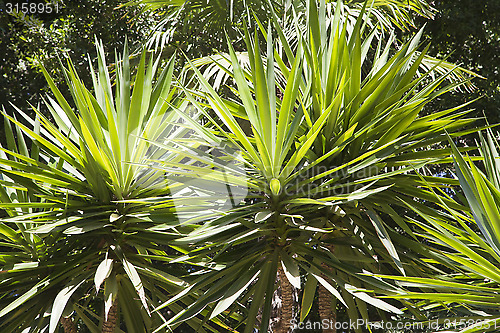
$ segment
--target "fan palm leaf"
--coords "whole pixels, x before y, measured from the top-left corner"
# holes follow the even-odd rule
[[[283,19],[283,25],[287,26],[289,19],[294,17],[296,12],[300,17],[304,15],[306,9],[304,3],[299,1],[267,1],[263,2],[241,1],[225,1],[211,0],[206,2],[194,0],[188,1],[182,0],[178,1],[164,0],[159,1],[141,0],[128,1],[124,6],[141,6],[143,10],[159,14],[161,18],[158,24],[153,30],[147,45],[162,48],[174,40],[176,35],[187,28],[193,35],[204,34],[221,43],[224,41],[224,30],[234,39],[239,39],[245,18],[248,23],[253,21],[252,15],[256,15],[259,20],[266,21],[273,14]],[[381,29],[376,35],[381,38],[380,33],[398,28],[406,30],[413,26],[413,15],[431,18],[435,15],[435,9],[425,1],[421,0],[402,1],[398,0],[382,0],[358,1],[345,1],[345,6],[338,1],[328,2],[327,10],[330,11],[338,5],[341,5],[348,21],[352,23],[356,21],[365,2],[371,10],[363,15],[369,25]],[[291,38],[296,39],[295,31],[290,30]],[[197,28],[202,26],[204,33]]]

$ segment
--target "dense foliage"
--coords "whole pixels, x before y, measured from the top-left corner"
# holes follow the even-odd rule
[[[14,4],[26,3],[26,1],[1,1],[0,6],[0,97],[1,102],[8,110],[12,110],[9,102],[26,111],[30,109],[28,104],[37,105],[41,102],[42,93],[48,92],[49,88],[38,65],[41,62],[58,83],[64,83],[64,77],[61,72],[58,57],[69,55],[88,87],[91,83],[87,57],[95,51],[94,41],[96,37],[104,42],[110,50],[122,50],[125,38],[134,50],[148,33],[148,21],[136,16],[133,26],[130,19],[136,15],[129,10],[117,10],[116,7],[122,2],[118,0],[104,1],[93,0],[79,1],[56,1],[47,2],[38,1],[36,3],[47,3],[52,10],[49,14],[45,9],[40,12],[24,14],[22,12],[9,14],[7,3]]]
[[[457,3],[416,0],[268,2],[173,0],[137,0],[121,5],[118,1],[39,2],[54,7],[52,13],[5,13],[14,3],[3,3],[1,32],[4,134],[0,150],[0,330],[8,332],[245,332],[288,332],[290,320],[389,321],[471,320],[445,329],[464,332],[494,331],[500,317],[498,306],[500,247],[499,145],[491,128],[479,134],[479,147],[461,147],[464,137],[476,135],[480,122],[470,116],[483,112],[496,122],[498,54],[494,53],[499,36],[494,2],[488,2],[481,22],[457,30],[455,19],[464,15]],[[432,4],[442,9],[429,29],[410,30],[416,16],[425,21],[435,14]],[[471,91],[471,69],[487,78],[475,81],[477,90]],[[435,171],[449,169],[448,178]],[[421,43],[425,37],[438,44]]]
[[[500,18],[500,2],[495,0],[485,0],[478,6],[476,1],[462,0],[444,0],[432,2],[438,11],[434,20],[417,20],[419,25],[426,24],[425,35],[431,43],[431,52],[442,57],[446,57],[450,61],[464,66],[482,76],[484,80],[474,80],[477,89],[466,95],[458,92],[440,100],[439,105],[446,105],[452,102],[463,101],[465,97],[472,98],[483,97],[474,104],[478,116],[486,116],[491,123],[497,123],[500,119]]]

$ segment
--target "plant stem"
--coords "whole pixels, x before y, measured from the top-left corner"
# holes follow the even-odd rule
[[[281,314],[279,323],[276,332],[279,333],[286,333],[289,331],[291,322],[293,318],[293,287],[288,280],[285,275],[283,269],[279,264],[278,269],[281,291]]]
[[[60,322],[63,327],[65,333],[77,333],[77,331],[75,323],[71,317],[67,318],[65,317],[61,317]]]
[[[318,290],[318,302],[319,314],[321,322],[327,322],[329,323],[328,327],[323,329],[323,333],[336,333],[335,323],[336,321],[336,313],[335,309],[332,309],[332,295],[324,286],[320,284]],[[330,244],[326,247],[333,253],[334,251],[334,246]],[[322,264],[323,269],[328,270],[328,265]],[[327,278],[324,274],[322,278]]]
[[[111,307],[108,314],[107,319],[104,323],[102,327],[102,333],[113,333],[117,324],[118,319],[117,306],[117,300],[115,300],[115,301]]]

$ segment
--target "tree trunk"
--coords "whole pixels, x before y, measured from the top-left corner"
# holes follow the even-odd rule
[[[117,300],[115,300],[115,301],[109,310],[109,312],[107,318],[102,327],[102,333],[113,333],[117,324],[118,319],[117,306]]]
[[[276,333],[288,333],[293,317],[293,304],[294,306],[293,297],[293,287],[288,280],[285,274],[281,265],[279,265],[278,271],[279,275],[281,292],[281,314],[279,323],[276,329]]]
[[[328,328],[323,329],[323,333],[336,333],[335,323],[336,321],[336,310],[331,308],[332,303],[332,299],[333,295],[325,288],[320,284],[318,290],[318,301],[319,313],[322,324],[324,321],[328,323]],[[327,245],[327,247],[333,254],[334,250],[334,245]],[[329,270],[328,265],[322,264],[323,270]],[[322,278],[328,279],[324,274]]]
[[[61,317],[60,322],[63,327],[65,333],[77,333],[77,331],[75,323],[71,317],[67,318],[63,317]]]

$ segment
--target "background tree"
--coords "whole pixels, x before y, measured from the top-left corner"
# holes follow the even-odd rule
[[[462,101],[466,98],[484,97],[473,104],[478,116],[486,115],[490,123],[497,123],[500,119],[500,2],[496,0],[484,0],[479,3],[472,0],[441,0],[430,2],[437,10],[435,18],[431,20],[417,19],[417,27],[426,24],[424,35],[431,42],[431,53],[447,58],[450,62],[458,64],[483,76],[483,80],[477,79],[473,81],[477,89],[466,95],[458,91],[436,100],[437,107],[451,104]]]
[[[67,1],[56,0],[52,1],[29,1],[31,3],[43,3],[51,6],[53,12],[31,13],[26,14],[20,13],[7,14],[7,3],[22,5],[28,1],[6,1],[1,0],[0,5],[0,103],[11,112],[10,102],[23,110],[29,112],[28,102],[35,106],[41,103],[42,92],[48,92],[49,88],[37,63],[41,62],[52,76],[57,84],[64,84],[64,79],[57,56],[63,57],[65,52],[70,55],[75,66],[86,86],[92,85],[88,64],[87,55],[94,54],[95,47],[94,42],[96,37],[103,41],[112,55],[115,50],[121,51],[126,37],[130,47],[136,49],[148,33],[151,24],[148,20],[134,14],[132,9],[115,9],[122,2],[118,0],[101,1],[97,0]],[[131,16],[135,17],[134,22],[130,21]]]

